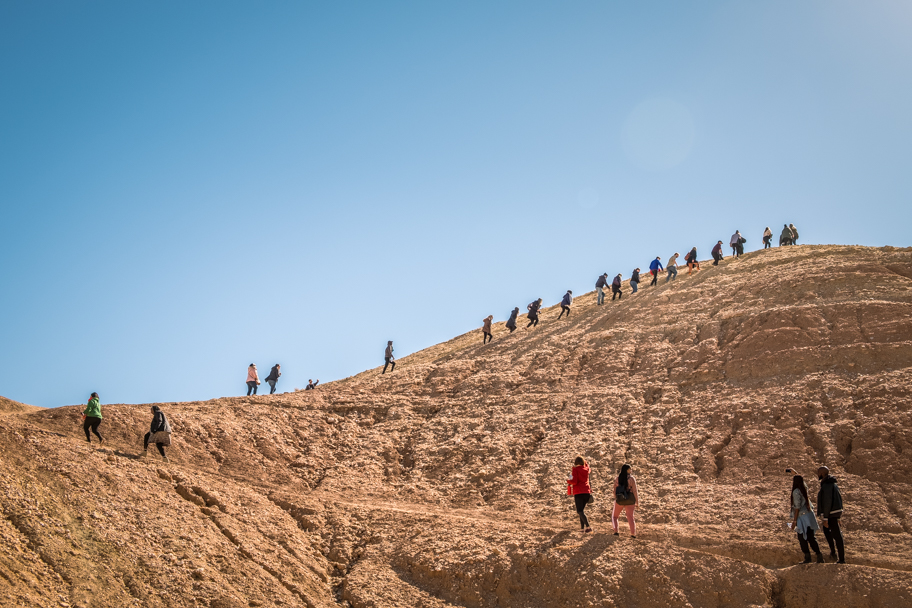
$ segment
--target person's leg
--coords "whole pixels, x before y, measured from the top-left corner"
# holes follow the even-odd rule
[[[390,363],[390,358],[386,357],[388,358],[385,358],[385,364],[382,372],[380,373],[385,374]]]
[[[267,384],[271,387],[270,388],[269,394],[274,394],[276,386],[276,381],[274,380],[267,380]]]
[[[256,395],[257,393],[257,384],[258,383],[254,382],[252,384],[253,395]]]
[[[151,432],[147,432],[144,437],[143,442],[143,452],[147,451],[149,440],[151,436]]]
[[[156,446],[160,454],[163,458],[166,458],[166,454],[165,452],[164,445],[161,443],[156,443]]]
[[[99,433],[98,430],[99,425],[101,424],[102,420],[101,418],[88,418],[92,421],[90,426],[92,433],[98,437],[99,441],[103,443],[104,439]]]
[[[658,274],[658,270],[652,272],[653,276],[650,286],[657,286]]]
[[[585,530],[589,526],[584,510],[589,498],[589,494],[576,494],[574,497],[575,507],[580,519],[581,530]]]
[[[597,305],[602,305],[604,301],[604,293],[603,288],[597,288]]]
[[[246,381],[247,387],[247,396],[250,396],[254,385],[255,385],[255,383],[251,381]]]
[[[614,533],[617,534],[619,533],[619,525],[618,518],[624,506],[615,503],[613,510],[611,519]]]
[[[797,535],[800,547],[805,559],[803,563],[810,563],[810,550],[808,545],[808,541],[805,539],[803,534],[799,532]]]
[[[678,273],[677,269],[678,268],[674,267],[672,269],[673,277],[672,275],[672,280],[675,280]]]
[[[818,563],[823,563],[823,557],[821,553],[820,548],[817,541],[815,537],[814,530],[807,530],[808,537],[807,541],[810,547],[810,548],[817,557]]]
[[[630,531],[632,536],[636,536],[636,528],[634,512],[635,510],[635,506],[631,505],[626,507],[626,514]]]
[[[396,361],[394,359],[392,362],[391,360],[391,365],[390,372],[392,373],[394,370],[396,365]]]
[[[90,435],[90,418],[86,418],[84,419],[83,428],[87,442],[91,442]]]
[[[844,542],[840,526],[840,518],[827,518],[828,526],[824,528],[824,534],[827,540],[831,550],[831,554],[836,552],[839,563],[844,563],[845,559],[845,555]]]

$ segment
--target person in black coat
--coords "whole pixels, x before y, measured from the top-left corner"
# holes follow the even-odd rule
[[[620,301],[622,297],[622,292],[621,287],[622,283],[621,278],[622,274],[618,274],[613,280],[611,285],[612,289],[612,301],[614,301],[616,295]]]
[[[146,433],[144,437],[144,448],[141,457],[147,456],[148,445],[151,437],[154,433],[161,432],[171,433],[171,427],[165,415],[161,410],[159,406],[155,405],[150,409],[153,414],[153,419],[150,428],[150,432]],[[164,461],[168,462],[164,447],[166,446],[161,442],[156,442],[156,446]]]
[[[511,333],[517,329],[517,325],[516,323],[519,312],[519,308],[515,307],[511,313],[509,318],[506,323],[506,327],[508,328]]]
[[[541,298],[529,304],[527,307],[528,312],[527,317],[529,319],[529,323],[526,328],[532,327],[537,325],[539,321],[539,311],[542,304],[542,300]]]
[[[271,369],[269,374],[265,380],[270,387],[270,394],[274,394],[276,389],[276,384],[278,380],[281,375],[281,368],[280,364],[275,364]]]

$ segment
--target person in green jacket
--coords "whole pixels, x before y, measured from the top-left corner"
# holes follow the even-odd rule
[[[91,395],[86,408],[83,412],[83,429],[85,433],[87,442],[91,443],[90,429],[98,438],[100,444],[104,444],[104,438],[98,433],[98,428],[102,421],[102,417],[99,396],[94,391]]]

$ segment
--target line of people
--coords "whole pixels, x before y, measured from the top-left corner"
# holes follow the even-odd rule
[[[164,448],[171,445],[171,439],[172,429],[168,420],[164,413],[158,405],[151,406],[152,419],[149,432],[144,435],[143,442],[143,452],[138,456],[142,458],[147,456],[149,443],[155,444],[164,462],[169,462]],[[100,445],[104,446],[105,440],[98,430],[103,421],[99,395],[93,391],[82,414],[83,429],[86,437],[86,442],[91,444],[91,433],[97,437]]]
[[[253,395],[257,395],[257,388],[260,384],[257,367],[253,362],[248,366],[248,372],[246,381],[247,389],[247,396]],[[278,381],[281,376],[281,365],[277,363],[271,369],[269,374],[265,379],[266,383],[270,386],[269,394],[274,394],[276,390],[276,386]],[[307,385],[304,390],[314,390],[319,383],[319,379],[315,380],[309,379]]]

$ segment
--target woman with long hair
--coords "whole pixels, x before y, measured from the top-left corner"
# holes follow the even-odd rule
[[[796,474],[793,478],[792,489],[790,495],[790,508],[793,516],[791,528],[796,531],[799,543],[805,558],[801,564],[811,563],[811,557],[810,550],[813,550],[817,558],[817,563],[824,563],[824,559],[814,535],[814,531],[819,529],[813,506],[809,499],[807,487],[802,476]]]
[[[584,511],[591,498],[591,488],[589,482],[590,468],[582,456],[577,456],[574,461],[574,465],[571,472],[571,477],[567,480],[568,486],[568,494],[572,495],[574,499],[576,510],[580,518],[581,532],[586,533],[591,533],[592,531],[589,521]]]
[[[618,518],[622,511],[626,511],[626,518],[630,529],[631,537],[636,539],[636,526],[634,516],[634,512],[635,508],[638,504],[638,494],[635,477],[629,473],[631,468],[629,464],[624,464],[621,468],[614,484],[615,496],[615,503],[612,516],[613,535],[619,536],[619,522]],[[623,489],[623,493],[632,497],[633,504],[621,504],[618,491],[619,488]]]

